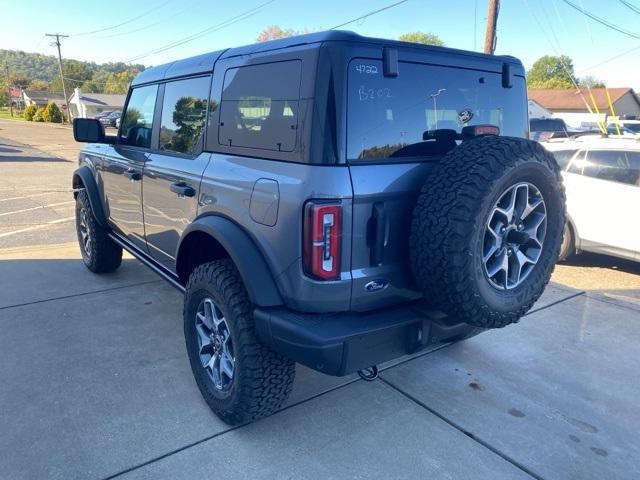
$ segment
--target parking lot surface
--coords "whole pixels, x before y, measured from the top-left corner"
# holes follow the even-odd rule
[[[98,277],[83,268],[75,238],[69,182],[77,149],[70,138],[70,131],[35,125],[30,133],[0,120],[0,284],[0,350],[3,356],[0,366],[0,479],[210,478],[360,478],[623,479],[640,478],[640,385],[635,379],[640,368],[640,283],[635,265],[603,257],[578,257],[557,268],[553,283],[521,324],[481,334],[467,341],[388,363],[376,382],[367,383],[354,376],[334,379],[298,366],[293,395],[284,410],[255,424],[232,428],[221,422],[205,405],[192,378],[182,337],[181,295],[132,258],[126,257],[119,271]]]

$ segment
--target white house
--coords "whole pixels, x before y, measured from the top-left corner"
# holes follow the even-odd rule
[[[122,94],[82,93],[80,88],[75,88],[73,93],[69,99],[71,113],[74,118],[91,118],[104,111],[122,110],[123,108],[126,96]]]
[[[640,118],[640,98],[632,88],[592,88],[589,92],[586,88],[576,89],[528,89],[528,95],[529,99],[552,113],[552,117],[561,118],[569,125],[573,127],[592,126],[599,122],[606,121],[606,117]],[[609,98],[613,107],[613,112],[609,104]]]
[[[549,118],[552,116],[552,112],[546,109],[539,104],[534,100],[529,99],[528,102],[528,112],[529,118]]]

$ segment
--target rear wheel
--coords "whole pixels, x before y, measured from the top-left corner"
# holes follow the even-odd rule
[[[536,143],[516,138],[488,136],[465,142],[444,156],[426,181],[414,212],[411,235],[411,259],[415,278],[426,299],[456,319],[484,328],[497,328],[515,322],[528,311],[541,294],[548,282],[559,252],[564,222],[564,194],[557,165],[552,155]]]
[[[256,335],[253,318],[253,309],[240,276],[232,261],[225,259],[200,265],[192,273],[186,288],[184,310],[184,332],[191,368],[198,386],[206,402],[217,415],[228,424],[235,425],[255,420],[273,413],[281,407],[290,393],[295,375],[295,363],[275,352],[260,342]]]
[[[87,192],[83,189],[78,192],[76,199],[76,224],[77,236],[83,261],[86,267],[94,273],[105,273],[114,271],[120,266],[122,259],[122,248],[109,238],[107,229],[103,228],[97,221],[92,211]]]

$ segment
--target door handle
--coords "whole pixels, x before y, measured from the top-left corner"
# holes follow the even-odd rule
[[[137,181],[141,180],[141,176],[140,172],[130,169],[125,171],[124,175],[132,181]]]
[[[174,183],[170,185],[170,190],[175,193],[180,197],[193,197],[195,194],[195,190],[191,187],[183,183]]]

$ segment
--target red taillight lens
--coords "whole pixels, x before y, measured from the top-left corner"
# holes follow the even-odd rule
[[[333,280],[339,278],[340,268],[341,220],[341,204],[335,204],[308,202],[305,207],[304,221],[303,258],[305,271],[307,275],[323,280]]]

